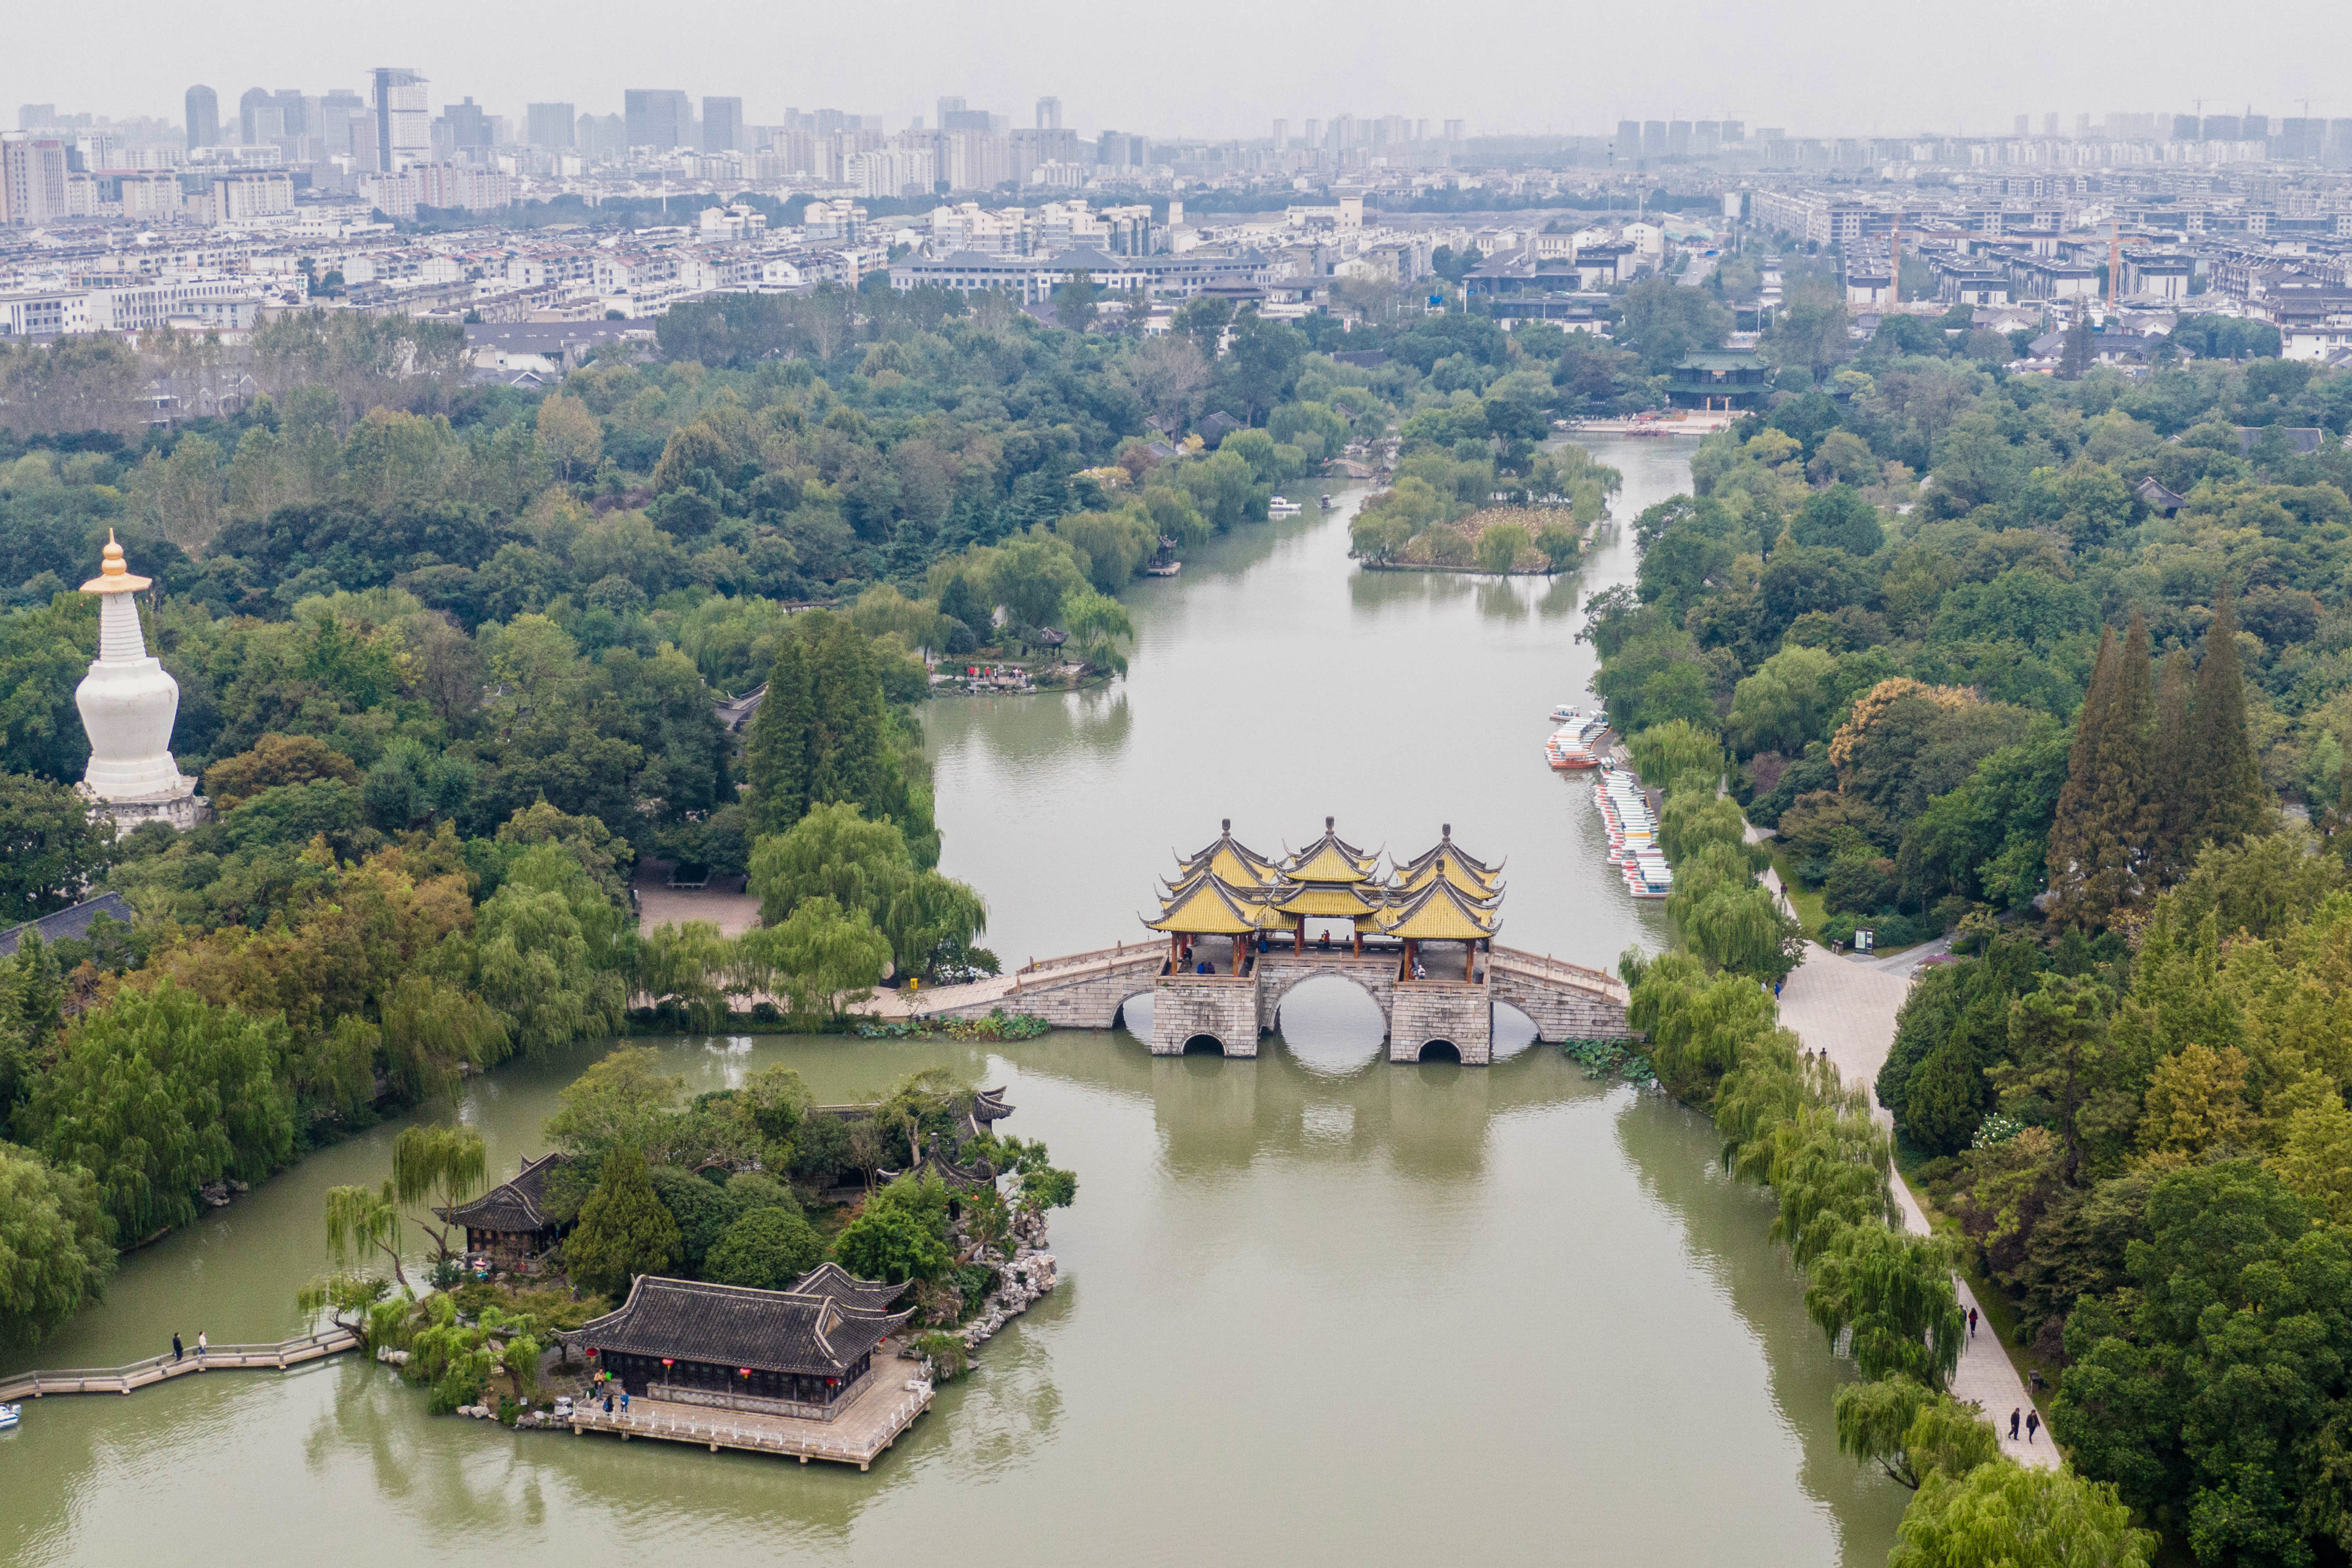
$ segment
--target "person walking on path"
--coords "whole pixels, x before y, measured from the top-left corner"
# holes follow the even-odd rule
[[[175,1364],[181,1362],[184,1352],[181,1335],[175,1331],[172,1336],[173,1358]]]
[[[1968,1311],[1968,1318],[1969,1336],[1971,1341],[1975,1338],[1979,1319],[1978,1309],[1972,1305]]]
[[[2009,1423],[2009,1436],[2011,1442],[2018,1441],[2020,1435],[2020,1426],[2021,1415],[2021,1408],[2013,1408]]]
[[[2025,1423],[2028,1444],[2033,1443],[2035,1435],[2042,1424],[2037,1411],[2028,1413]]]
[[[200,1367],[204,1364],[208,1348],[208,1339],[205,1331],[200,1331],[197,1339],[197,1359]]]

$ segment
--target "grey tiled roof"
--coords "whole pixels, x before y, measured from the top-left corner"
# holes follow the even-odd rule
[[[127,926],[132,922],[134,910],[120,894],[110,892],[0,932],[0,956],[14,955],[26,931],[37,931],[45,943],[84,938],[96,918],[102,914]]]
[[[892,1314],[848,1307],[826,1296],[699,1282],[646,1275],[637,1278],[624,1306],[584,1325],[576,1338],[588,1348],[772,1372],[840,1377],[912,1312]]]
[[[548,1173],[571,1157],[559,1152],[551,1152],[533,1160],[524,1157],[518,1175],[462,1206],[438,1211],[446,1221],[477,1229],[509,1234],[533,1232],[548,1228],[551,1224],[540,1207]]]
[[[906,1291],[905,1284],[860,1280],[835,1263],[827,1260],[792,1284],[791,1294],[822,1296],[845,1308],[874,1312],[885,1312]]]

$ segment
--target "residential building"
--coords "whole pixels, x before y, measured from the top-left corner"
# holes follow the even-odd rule
[[[1042,131],[1059,131],[1062,127],[1062,102],[1056,95],[1038,98],[1035,108],[1035,129]]]
[[[37,138],[17,133],[0,139],[0,222],[22,226],[50,224],[68,216],[67,186],[68,161],[63,142],[49,138]]]
[[[246,173],[215,178],[211,189],[211,219],[215,225],[245,222],[261,216],[292,212],[294,205],[294,184],[289,173]]]

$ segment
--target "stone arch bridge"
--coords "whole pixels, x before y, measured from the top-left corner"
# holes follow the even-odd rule
[[[1139,995],[1152,996],[1151,1052],[1174,1056],[1205,1038],[1227,1057],[1255,1057],[1261,1037],[1273,1032],[1282,1003],[1293,988],[1312,978],[1337,977],[1356,984],[1381,1007],[1391,1061],[1415,1062],[1433,1047],[1450,1047],[1466,1065],[1491,1062],[1494,1006],[1507,1004],[1528,1016],[1543,1041],[1630,1038],[1627,989],[1614,975],[1539,954],[1490,943],[1465,967],[1445,963],[1428,942],[1424,978],[1411,978],[1401,947],[1243,952],[1236,974],[1230,950],[1219,946],[1214,973],[1171,973],[1166,944],[1155,942],[1078,953],[1028,964],[1009,976],[915,994],[885,993],[876,1010],[904,1018],[982,1017],[999,1010],[1038,1016],[1063,1029],[1114,1028],[1126,1004]]]

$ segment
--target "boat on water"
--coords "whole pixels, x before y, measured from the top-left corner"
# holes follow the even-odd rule
[[[1328,511],[1335,509],[1336,503],[1333,497],[1328,492],[1322,494],[1319,501],[1320,509]]]
[[[21,1420],[22,1408],[20,1404],[0,1404],[0,1430],[6,1430],[17,1426]]]
[[[1301,504],[1277,495],[1271,499],[1268,504],[1269,516],[1281,517],[1297,515],[1304,510]]]
[[[1174,577],[1181,573],[1182,563],[1179,561],[1171,561],[1162,563],[1150,565],[1145,568],[1145,574],[1153,577]]]
[[[1587,771],[1601,765],[1598,744],[1609,727],[1605,713],[1587,711],[1562,704],[1554,709],[1551,716],[1560,725],[1546,742],[1547,763],[1557,771]]]

